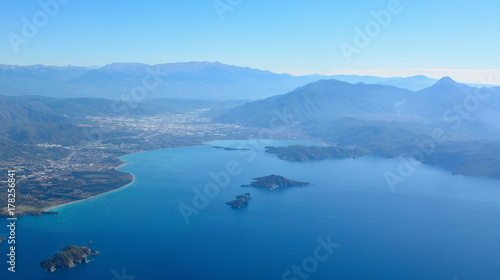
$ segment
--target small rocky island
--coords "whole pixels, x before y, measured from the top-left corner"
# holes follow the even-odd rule
[[[1,243],[5,240],[7,239],[5,238],[0,238],[0,243]]]
[[[251,149],[245,148],[236,148],[228,147],[216,146],[212,146],[213,148],[220,149],[224,149],[226,151],[246,151]]]
[[[245,206],[248,206],[250,202],[252,199],[250,193],[245,193],[244,195],[240,195],[236,196],[236,200],[231,201],[225,203],[231,206],[231,208],[241,208]]]
[[[40,267],[45,270],[51,272],[55,271],[58,268],[70,268],[76,265],[82,263],[87,263],[91,260],[87,260],[87,256],[91,256],[100,254],[100,252],[95,250],[91,250],[85,246],[79,247],[74,245],[70,245],[66,247],[63,247],[61,252],[55,255],[51,258],[47,259],[40,263]]]
[[[296,181],[277,175],[270,175],[268,176],[256,178],[252,178],[253,182],[249,185],[240,185],[243,187],[252,187],[265,188],[271,190],[281,187],[304,186],[310,185],[310,183],[306,182],[302,182]]]

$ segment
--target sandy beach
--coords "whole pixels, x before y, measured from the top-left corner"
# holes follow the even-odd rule
[[[121,187],[93,196],[83,199],[73,201],[53,206],[50,206],[42,208],[41,211],[53,211],[53,209],[60,207],[90,199],[106,194],[116,191],[120,190],[134,183],[135,181],[135,177],[133,174],[129,173],[128,174],[132,175],[132,181],[129,183]],[[128,162],[124,162],[112,169],[116,170],[128,164]],[[146,150],[144,151],[139,151],[131,153],[122,156],[126,156],[149,151],[155,151],[153,150]],[[159,150],[170,149],[175,148],[179,148],[177,147],[169,147],[171,148],[156,149]],[[198,145],[205,145],[205,143],[202,143]],[[181,147],[188,147],[186,146],[178,146]],[[196,146],[194,145],[187,145],[190,146]]]
[[[116,191],[120,190],[134,183],[135,181],[135,177],[133,174],[129,173],[128,174],[132,175],[132,180],[131,182],[116,189],[111,190],[100,194],[83,199],[73,201],[57,205],[48,207],[42,208],[42,211],[53,211],[53,209],[64,206],[83,201],[98,197],[99,196],[110,193]],[[114,168],[116,170],[128,164],[128,162],[123,162],[123,163],[119,165]]]

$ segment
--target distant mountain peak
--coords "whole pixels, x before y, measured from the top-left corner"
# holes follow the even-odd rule
[[[430,79],[430,78],[424,75],[415,75],[417,76],[412,76],[408,78],[413,78],[426,79]]]
[[[468,86],[457,82],[451,78],[447,76],[446,76],[437,81],[435,84],[425,89],[421,90],[422,91],[431,91],[431,92],[436,90],[441,91],[445,90],[458,89],[468,88]]]
[[[451,78],[452,77],[447,76],[440,79],[440,80],[436,82],[436,85],[440,84],[447,85],[452,85],[459,84]]]

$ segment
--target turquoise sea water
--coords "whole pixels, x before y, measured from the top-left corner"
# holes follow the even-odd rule
[[[303,143],[296,141],[255,141],[217,141],[210,145],[252,148],[250,151],[227,151],[209,146],[188,147],[147,152],[125,156],[122,160],[130,163],[119,169],[135,175],[135,182],[125,188],[85,201],[57,208],[58,216],[20,217],[17,230],[17,273],[6,272],[7,243],[0,244],[1,260],[0,279],[133,279],[188,279],[354,279],[460,279],[500,279],[500,182],[496,180],[450,175],[450,171],[424,166],[417,168],[414,174],[392,192],[384,177],[386,171],[397,171],[399,161],[372,157],[324,160],[299,163],[283,161],[262,151],[264,146]],[[84,245],[102,252],[93,262],[52,273],[41,271],[39,262],[53,255],[60,248],[69,244]],[[310,186],[270,191],[239,187],[251,178],[277,174],[296,180],[311,182]],[[196,192],[208,191],[209,198],[196,200],[202,207],[186,221],[179,209],[180,205],[192,207]],[[238,195],[251,191],[253,202],[248,208],[235,210],[224,204]],[[329,239],[340,246],[329,253],[320,245]],[[211,175],[220,174],[219,178],[229,179],[227,186],[221,189]],[[293,274],[293,265],[301,267],[301,274]],[[7,227],[1,226],[0,236],[5,236]],[[221,175],[229,170],[234,174],[227,177]],[[315,254],[319,252],[323,260],[318,261]],[[4,218],[0,223],[7,224]]]

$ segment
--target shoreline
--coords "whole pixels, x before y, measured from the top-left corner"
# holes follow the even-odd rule
[[[75,203],[95,198],[99,196],[107,194],[116,191],[121,190],[129,186],[135,182],[135,175],[128,172],[123,172],[132,175],[132,181],[122,186],[115,189],[111,190],[89,197],[77,200],[51,206],[44,207],[39,210],[43,212],[53,211],[53,209],[69,205]],[[214,146],[209,144],[210,142],[221,141],[225,140],[211,140],[196,144],[172,147],[150,150],[143,150],[130,153],[119,156],[117,158],[125,157],[126,156],[145,152],[154,151],[164,150],[183,147],[202,146]],[[488,176],[479,176],[464,174],[459,173],[455,174],[450,173],[450,175],[457,175],[470,177],[490,179],[496,180],[500,180],[499,178],[492,177]],[[123,162],[112,169],[116,170],[130,163],[128,162]],[[435,168],[443,168],[438,165],[427,165]],[[373,156],[380,157],[379,155],[373,154],[366,155],[367,156]],[[281,140],[279,139],[265,139],[268,140]],[[311,140],[301,140],[304,141],[313,141]],[[246,139],[249,140],[256,140],[254,139]],[[246,141],[244,140],[236,140],[239,141]],[[285,140],[291,140],[289,139],[282,139]],[[447,169],[446,169],[448,171],[452,171]],[[392,159],[397,158],[393,157]]]
[[[135,175],[128,172],[124,172],[132,175],[132,180],[131,182],[120,187],[106,192],[102,193],[86,198],[78,200],[68,202],[52,206],[49,206],[41,208],[40,211],[44,212],[51,211],[56,208],[66,206],[75,203],[80,202],[94,198],[106,194],[116,191],[120,190],[134,183],[135,181]],[[117,157],[118,159],[122,157],[145,152],[163,150],[183,147],[202,146],[213,146],[208,144],[208,143],[216,141],[225,141],[223,140],[211,140],[209,141],[205,141],[197,144],[180,146],[165,148],[150,150],[144,150],[138,151],[131,153],[126,154]],[[116,170],[128,164],[130,162],[123,162],[112,169]],[[241,139],[237,141],[242,141]]]
[[[102,193],[86,198],[65,203],[53,206],[45,207],[41,209],[42,212],[47,211],[51,211],[55,208],[66,206],[75,203],[80,202],[94,198],[106,194],[116,191],[120,190],[134,183],[135,181],[135,175],[131,173],[125,172],[126,173],[130,174],[132,177],[132,181],[118,188]],[[112,169],[116,170],[128,164],[130,162],[124,162]]]
[[[56,208],[66,206],[75,203],[80,202],[94,198],[106,194],[116,191],[120,190],[134,183],[135,181],[135,175],[131,173],[127,172],[124,172],[131,175],[132,176],[132,180],[131,182],[120,187],[106,192],[102,193],[86,198],[78,200],[68,202],[61,204],[57,204],[59,205],[45,207],[41,209],[39,210],[43,212],[47,211],[51,211]],[[119,159],[119,158],[131,155],[150,151],[161,150],[176,148],[179,148],[177,147],[170,147],[168,148],[159,149],[151,150],[143,150],[130,153],[120,156],[116,157]],[[128,164],[130,162],[122,162],[122,163],[112,169],[116,170]],[[188,146],[178,146],[181,147],[190,147]],[[191,146],[195,146],[197,145],[193,145]]]
[[[94,198],[106,194],[116,191],[120,190],[134,183],[135,181],[135,175],[131,173],[127,172],[124,172],[131,175],[132,176],[132,180],[131,182],[120,187],[106,192],[102,193],[86,198],[78,200],[72,201],[57,205],[53,206],[43,207],[45,208],[39,209],[43,212],[47,211],[51,211],[56,208],[66,206],[75,203],[80,202]],[[187,146],[172,147],[159,149],[151,150],[143,150],[131,153],[116,157],[119,159],[119,158],[135,154],[152,151],[158,150],[162,150],[175,148],[184,147],[197,146],[195,145],[185,145]],[[122,163],[112,169],[116,170],[128,164],[130,162],[122,162]],[[199,145],[205,145],[202,143],[200,144],[196,144]]]

